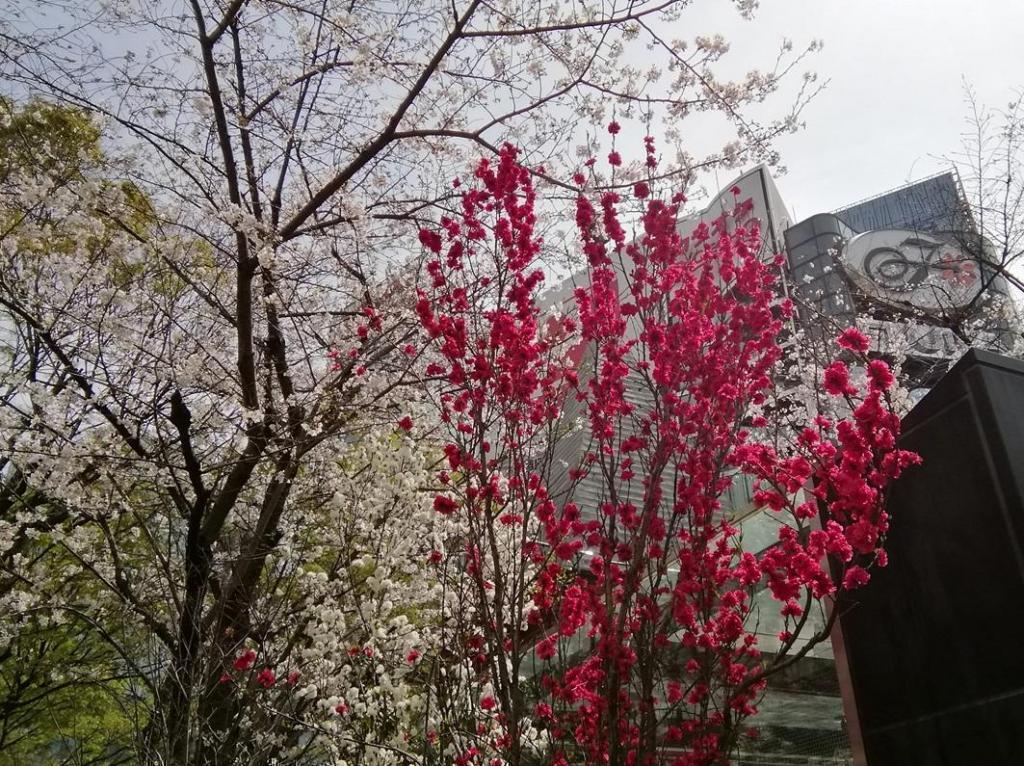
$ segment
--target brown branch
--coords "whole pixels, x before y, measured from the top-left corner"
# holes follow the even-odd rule
[[[639,20],[647,16],[653,15],[678,4],[678,0],[669,0],[656,6],[636,12],[631,11],[623,15],[590,21],[586,21],[529,27],[511,30],[472,30],[465,33],[465,38],[480,37],[517,37],[578,30],[611,26]]]
[[[68,355],[43,325],[16,302],[6,296],[14,294],[8,289],[0,291],[0,303],[29,324],[43,343],[57,358],[68,374],[78,387],[91,407],[101,414],[121,437],[129,448],[140,457],[147,458],[151,455],[137,436],[132,433],[108,406],[96,398],[96,393],[92,385],[82,372],[76,367]]]
[[[289,240],[306,220],[316,213],[324,203],[338,191],[360,170],[364,167],[386,146],[392,141],[401,121],[456,42],[464,36],[464,28],[483,0],[472,0],[416,81],[396,109],[383,131],[353,159],[347,167],[319,189],[291,218],[279,231],[280,240]]]
[[[246,123],[250,122],[271,103],[281,95],[285,89],[299,85],[319,75],[326,74],[334,69],[352,66],[354,62],[347,60],[342,61],[330,61],[306,71],[290,80],[287,84],[277,87],[269,94],[258,102],[249,112],[244,115]]]
[[[247,236],[236,226],[234,231],[237,251],[236,284],[236,333],[238,345],[237,360],[243,405],[248,409],[258,409],[258,396],[253,345],[252,302],[252,280],[255,273]],[[224,165],[224,173],[230,202],[241,210],[242,204],[237,167],[213,53],[213,46],[216,39],[207,36],[204,18],[198,0],[191,1],[198,32],[208,95],[211,101],[218,141]],[[235,0],[233,6],[236,13],[243,0]]]
[[[217,26],[209,35],[205,37],[204,42],[211,46],[215,44],[218,40],[229,27],[234,24],[241,9],[247,0],[232,0],[231,4],[226,11],[224,16],[221,21]]]

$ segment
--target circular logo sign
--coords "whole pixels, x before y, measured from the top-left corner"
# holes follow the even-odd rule
[[[843,248],[841,263],[854,284],[870,298],[900,308],[914,308],[931,312],[964,307],[976,299],[982,289],[977,260],[955,244],[916,232],[904,230],[881,230],[862,233],[851,238]]]

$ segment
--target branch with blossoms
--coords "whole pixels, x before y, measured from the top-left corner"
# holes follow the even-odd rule
[[[441,516],[456,516],[465,527],[465,536],[449,554],[458,560],[456,589],[474,616],[452,639],[460,650],[470,652],[470,669],[479,677],[479,709],[490,725],[478,730],[442,732],[440,737],[468,743],[458,755],[467,763],[487,752],[504,752],[513,764],[525,757],[530,731],[523,662],[536,640],[538,582],[558,576],[563,543],[574,521],[571,513],[557,508],[544,479],[551,469],[550,444],[555,443],[568,383],[577,379],[565,357],[576,326],[572,318],[543,318],[536,296],[544,277],[536,265],[541,243],[534,233],[534,193],[530,171],[518,163],[516,149],[506,146],[496,163],[482,159],[475,174],[477,185],[463,193],[461,220],[441,219],[441,232],[423,229],[419,238],[432,257],[425,267],[432,283],[420,293],[416,309],[424,332],[437,356],[426,372],[438,379],[437,402],[448,431],[443,449],[446,464],[437,476],[444,489],[434,497],[434,508]]]
[[[1,593],[15,618],[31,605],[78,606],[104,641],[125,614],[134,614],[129,666],[161,668],[137,676],[151,692],[132,699],[122,736],[148,760],[180,764],[302,760],[290,744],[306,737],[286,716],[251,714],[272,693],[254,679],[266,668],[285,678],[295,654],[317,649],[323,676],[314,681],[309,658],[297,665],[319,692],[290,712],[305,722],[330,698],[336,725],[392,737],[385,704],[351,700],[327,674],[390,619],[390,576],[372,574],[373,599],[348,561],[379,553],[393,573],[405,543],[346,538],[363,517],[332,518],[331,535],[323,533],[333,497],[362,512],[361,492],[336,464],[355,443],[409,416],[394,437],[401,453],[411,432],[428,447],[429,423],[404,408],[421,387],[406,333],[413,303],[399,278],[421,222],[454,201],[447,179],[480,151],[498,165],[501,144],[512,136],[529,150],[536,176],[565,191],[575,158],[565,148],[587,143],[614,98],[616,113],[640,112],[677,126],[682,115],[703,109],[721,117],[727,147],[706,157],[683,156],[665,174],[774,156],[772,138],[795,127],[792,116],[811,93],[783,93],[785,65],[732,80],[722,71],[728,45],[686,26],[689,42],[668,39],[686,0],[614,0],[596,5],[545,0],[417,0],[396,12],[395,2],[322,0],[191,2],[159,4],[0,0],[0,69],[22,97],[55,102],[0,102],[4,186],[0,216],[16,227],[0,238],[0,310],[11,329],[0,342],[14,359],[0,378],[0,439],[4,443],[0,519],[14,545],[0,545]],[[576,541],[549,542],[540,514],[561,522],[565,499],[536,500],[551,470],[545,446],[569,426],[553,417],[530,426],[529,449],[510,449],[489,508],[515,507],[507,525],[487,510],[471,529],[480,541],[508,537],[481,548],[477,575],[439,544],[446,601],[424,601],[422,622],[458,621],[445,651],[421,651],[434,679],[481,639],[468,625],[515,605],[508,624],[539,634],[547,617],[522,625],[544,564]],[[465,257],[466,299],[477,309],[510,288],[507,261],[480,274],[482,251]],[[473,480],[488,488],[482,442],[498,447],[506,415],[495,410],[466,423],[461,452],[482,464]],[[441,681],[467,743],[488,739],[469,724],[467,681]],[[84,604],[69,587],[40,588],[31,567],[68,582],[67,558],[100,596]],[[496,708],[474,710],[490,721],[518,698],[518,676],[493,667]],[[486,569],[533,542],[538,546],[507,586]],[[374,472],[393,463],[384,443],[358,472],[374,490],[389,486]],[[468,503],[468,468],[450,469],[455,501]],[[440,744],[447,730],[430,722],[439,702],[434,698],[420,738]],[[377,513],[393,501],[383,496],[371,509],[377,532],[402,525]],[[774,97],[780,114],[758,126],[751,111]],[[570,385],[550,383],[540,394],[555,410]],[[373,689],[377,666],[360,654],[361,688]],[[244,677],[231,664],[251,648],[259,655]],[[120,32],[140,42],[122,55],[108,45]],[[657,54],[642,71],[630,64],[645,43]],[[547,353],[556,372],[565,341],[552,338]],[[405,670],[404,654],[395,647],[382,667]],[[462,616],[457,607],[471,596],[482,608]],[[325,757],[360,759],[342,747]],[[453,407],[463,383],[448,382]],[[527,655],[533,639],[512,638]],[[416,567],[401,575],[423,582]]]
[[[542,244],[533,235],[535,191],[512,146],[503,147],[498,163],[480,162],[473,187],[463,193],[462,217],[420,232],[432,281],[421,293],[416,312],[436,355],[437,397],[448,432],[435,511],[466,524],[456,571],[465,581],[466,630],[485,724],[458,757],[460,763],[523,762],[539,739],[550,763],[711,765],[729,762],[771,674],[806,655],[832,624],[808,637],[810,609],[825,603],[835,604],[870,580],[870,567],[885,565],[885,490],[917,457],[896,447],[900,424],[886,398],[893,376],[882,360],[867,361],[867,384],[855,387],[845,362],[834,361],[824,369],[824,390],[847,401],[848,417],[809,416],[798,428],[764,410],[776,391],[775,371],[784,354],[779,341],[793,304],[779,297],[776,274],[783,260],[762,257],[759,228],[744,204],[683,240],[678,231],[682,194],[661,198],[653,187],[658,163],[653,138],[644,140],[649,179],[634,184],[632,234],[624,200],[613,190],[591,199],[585,174],[577,173],[576,223],[588,267],[570,317],[545,316],[535,294],[542,277],[534,264]],[[779,518],[777,542],[762,552],[744,549],[741,523],[724,504],[727,491],[742,474],[757,480],[756,504]],[[785,626],[769,647],[751,624],[766,605],[754,603],[765,588]],[[849,329],[838,340],[845,354],[866,354],[866,337]],[[607,160],[614,169],[622,161],[614,150]]]

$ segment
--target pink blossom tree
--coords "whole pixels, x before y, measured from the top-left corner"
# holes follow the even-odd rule
[[[780,258],[761,256],[757,221],[742,221],[743,209],[682,239],[677,224],[683,197],[658,194],[656,145],[645,142],[647,179],[636,182],[629,200],[610,190],[592,198],[586,173],[577,173],[576,225],[588,268],[566,316],[543,304],[532,173],[507,144],[496,161],[482,160],[461,200],[461,214],[419,232],[430,258],[416,311],[435,358],[428,369],[446,433],[433,510],[465,530],[435,562],[448,587],[460,594],[461,616],[446,635],[447,651],[463,659],[476,694],[477,717],[451,720],[430,741],[461,764],[501,763],[723,764],[735,750],[771,674],[797,661],[829,635],[833,620],[885,559],[885,488],[918,458],[896,446],[900,424],[887,399],[894,378],[883,361],[867,361],[867,339],[855,329],[845,331],[819,379],[821,396],[834,406],[796,416],[775,373],[783,355],[780,339],[793,307],[775,290]],[[724,497],[741,475],[755,480],[755,501],[778,515],[777,543],[758,556],[746,549]],[[768,652],[755,632],[755,596],[766,588],[784,627]],[[829,616],[817,624],[808,617],[824,606]],[[636,208],[631,235],[627,209]],[[865,374],[851,374],[854,359]]]

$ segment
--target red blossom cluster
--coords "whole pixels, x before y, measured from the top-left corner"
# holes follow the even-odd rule
[[[236,656],[232,664],[233,670],[244,672],[252,670],[257,658],[257,652],[253,649],[248,649]],[[265,689],[271,689],[278,681],[276,672],[270,667],[263,667],[256,675],[254,679],[257,684]],[[292,670],[287,674],[285,682],[288,687],[296,686],[301,676],[300,670]],[[219,683],[226,684],[236,681],[235,677],[230,672],[224,671],[219,678]]]
[[[620,195],[607,190],[595,200],[580,189],[575,218],[588,268],[571,317],[541,319],[533,186],[513,147],[505,146],[496,163],[481,161],[474,186],[463,193],[461,220],[442,219],[440,231],[421,231],[432,286],[420,292],[417,315],[438,359],[429,373],[445,381],[440,399],[449,434],[435,510],[468,523],[464,567],[476,583],[478,623],[468,644],[475,666],[495,691],[479,701],[505,728],[489,744],[492,752],[515,760],[526,713],[507,659],[531,656],[543,667],[534,723],[547,728],[555,744],[553,762],[698,765],[723,763],[753,714],[772,667],[790,653],[811,607],[866,584],[871,566],[884,566],[885,488],[917,457],[896,447],[900,423],[886,402],[893,375],[882,361],[866,359],[867,338],[851,329],[839,338],[841,351],[864,362],[867,383],[858,387],[844,360],[824,369],[824,391],[845,401],[850,415],[833,421],[820,415],[782,440],[770,416],[748,414],[770,402],[783,325],[794,309],[777,295],[775,276],[782,261],[762,256],[758,224],[747,215],[723,216],[686,239],[679,235],[680,194],[666,201],[653,193],[649,180],[634,184],[631,204],[640,206],[636,232],[628,234]],[[779,514],[778,542],[761,553],[745,550],[722,499],[739,473],[755,477],[757,504]],[[766,587],[786,624],[767,661],[750,622],[754,596]],[[553,459],[564,413],[575,408],[585,414],[587,449],[566,469]],[[572,493],[584,481],[600,489],[598,507],[580,507]],[[478,741],[462,763],[486,763],[486,751]],[[650,169],[657,165],[653,138],[644,143]],[[511,563],[501,552],[515,529]]]

